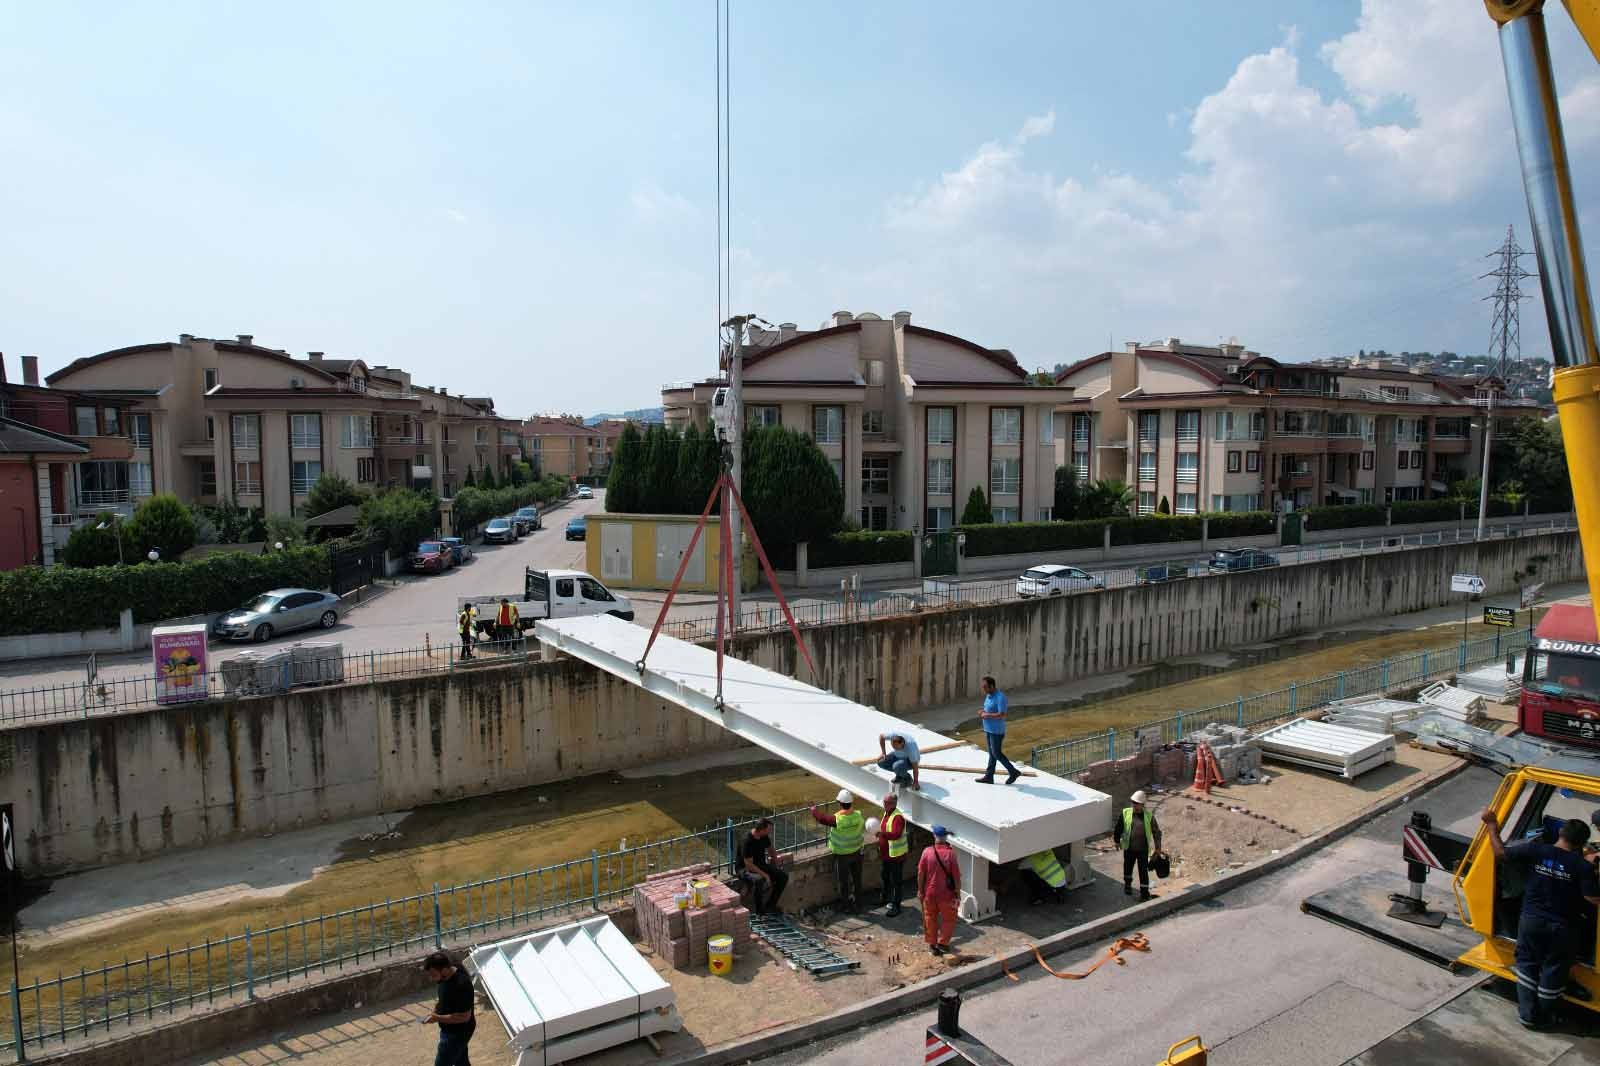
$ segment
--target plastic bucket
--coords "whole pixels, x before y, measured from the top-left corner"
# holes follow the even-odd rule
[[[681,911],[687,910],[690,903],[690,894],[687,892],[674,893],[673,897],[675,909]]]
[[[733,960],[733,938],[726,934],[719,934],[708,938],[708,961],[709,969],[712,974],[725,975],[731,971]]]
[[[704,908],[707,904],[707,900],[709,885],[704,881],[695,881],[690,885],[692,896],[692,906],[696,908]]]

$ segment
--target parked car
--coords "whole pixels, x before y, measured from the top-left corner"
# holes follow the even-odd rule
[[[578,516],[571,519],[566,526],[566,540],[586,540],[586,517]]]
[[[442,572],[455,565],[455,555],[441,540],[422,541],[408,557],[408,567],[411,571],[430,573]]]
[[[1103,589],[1105,584],[1102,579],[1076,567],[1058,564],[1044,564],[1028,569],[1017,579],[1016,593],[1019,597],[1048,596],[1090,589]]]
[[[460,565],[472,557],[472,550],[463,538],[455,537],[442,538],[442,543],[449,548],[452,554],[454,565]]]
[[[240,608],[221,615],[214,623],[212,633],[220,639],[266,641],[275,634],[316,626],[327,629],[336,625],[344,609],[339,597],[329,593],[297,588],[284,588],[262,593]]]
[[[1208,569],[1214,573],[1224,573],[1279,566],[1279,560],[1274,556],[1258,549],[1249,548],[1233,550],[1216,550],[1209,562]]]
[[[517,528],[518,534],[528,533],[542,528],[542,520],[537,506],[529,506],[518,509],[511,517]]]
[[[515,526],[511,519],[504,517],[497,517],[489,520],[484,526],[482,532],[482,539],[484,543],[512,543],[516,541],[517,537]]]
[[[591,487],[587,485],[580,485],[577,489],[577,497],[580,499],[593,499],[593,492]]]

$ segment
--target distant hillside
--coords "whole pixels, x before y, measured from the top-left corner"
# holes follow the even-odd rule
[[[621,413],[600,413],[587,417],[584,421],[586,425],[596,425],[603,421],[618,419],[630,420],[643,423],[664,422],[663,407],[653,407],[629,410]]]

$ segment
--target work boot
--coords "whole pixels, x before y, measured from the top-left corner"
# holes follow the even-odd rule
[[[1008,776],[1005,782],[1006,785],[1012,785],[1019,779],[1021,775],[1020,771],[1013,770]]]
[[[1131,882],[1124,882],[1124,892],[1125,896],[1133,896],[1133,891]]]
[[[894,904],[889,907],[885,913],[886,916],[891,918],[899,916],[902,912],[900,905]]]
[[[1141,886],[1139,896],[1140,901],[1147,901],[1153,898],[1152,894],[1147,886]]]
[[[994,778],[987,776],[980,776],[976,778],[978,783],[989,784],[994,784]]]
[[[939,956],[943,954],[941,947],[937,944],[930,944],[929,947],[930,955]]]

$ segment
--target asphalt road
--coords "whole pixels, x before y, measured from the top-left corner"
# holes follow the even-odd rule
[[[1020,985],[1000,981],[966,993],[961,1027],[1015,1063],[1092,1063],[1096,1066],[1145,1066],[1162,1061],[1170,1044],[1198,1033],[1212,1049],[1213,1066],[1253,1066],[1292,1063],[1296,1066],[1338,1066],[1432,1013],[1477,983],[1477,973],[1456,976],[1377,941],[1299,911],[1302,899],[1371,869],[1392,874],[1397,892],[1406,886],[1398,835],[1413,806],[1430,812],[1441,827],[1465,830],[1492,794],[1498,779],[1489,771],[1472,769],[1309,859],[1146,927],[1151,953],[1130,953],[1125,967],[1105,966],[1085,981],[1061,981],[1030,966]],[[761,1061],[776,1066],[871,1064],[914,1061],[936,1012],[930,1009]],[[1050,961],[1058,969],[1083,970],[1106,948],[1100,945]],[[1518,1032],[1513,1004],[1498,1000],[1497,1023]],[[1437,874],[1425,890],[1437,906],[1449,893]]]

